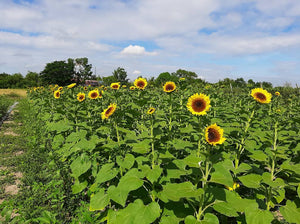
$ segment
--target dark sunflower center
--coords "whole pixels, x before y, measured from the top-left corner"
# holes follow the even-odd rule
[[[138,86],[142,88],[144,87],[145,83],[142,81],[140,81],[137,83],[137,87]]]
[[[80,100],[83,100],[84,98],[83,94],[82,96],[81,94],[79,97]]]
[[[173,90],[174,88],[175,87],[171,84],[169,84],[166,86],[166,90],[169,91]]]
[[[216,142],[220,140],[220,135],[218,131],[212,128],[211,127],[208,131],[208,140],[211,142]]]
[[[56,92],[56,97],[59,97],[60,95],[60,93],[58,92]]]
[[[99,95],[95,92],[93,92],[91,95],[92,98],[95,98]]]
[[[153,111],[153,109],[151,109],[150,108],[149,113],[152,113]]]
[[[192,106],[193,110],[197,112],[201,112],[205,109],[206,105],[205,101],[202,99],[196,99],[192,104]]]
[[[106,110],[105,115],[109,115],[113,108],[111,107],[110,107]]]
[[[113,88],[116,89],[118,88],[118,85],[113,85]]]
[[[261,100],[264,101],[266,100],[266,96],[262,93],[258,93],[260,92],[256,93],[256,97]]]

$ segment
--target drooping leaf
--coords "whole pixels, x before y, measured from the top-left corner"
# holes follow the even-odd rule
[[[109,203],[109,198],[108,194],[105,193],[104,189],[100,189],[96,194],[91,195],[91,197],[89,209],[91,211],[103,210]]]

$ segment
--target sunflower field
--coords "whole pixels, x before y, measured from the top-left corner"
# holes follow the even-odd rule
[[[184,223],[188,224],[205,223],[247,223],[251,224],[280,223],[300,223],[300,163],[300,124],[300,107],[299,92],[292,95],[285,95],[275,89],[246,88],[235,91],[215,85],[187,84],[183,78],[178,83],[167,82],[159,88],[148,85],[147,80],[139,77],[132,86],[123,86],[118,83],[113,83],[107,87],[102,86],[98,88],[78,86],[72,84],[64,87],[52,86],[31,89],[28,93],[29,105],[32,111],[32,116],[42,124],[39,128],[45,138],[43,149],[47,152],[49,164],[57,169],[62,181],[57,186],[63,185],[66,193],[62,196],[59,210],[68,209],[69,213],[60,218],[69,223],[89,223],[136,224],[161,223],[165,224]],[[56,198],[48,194],[48,203],[55,204]],[[54,211],[52,218],[59,220]]]

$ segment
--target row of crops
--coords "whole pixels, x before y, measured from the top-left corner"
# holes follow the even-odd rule
[[[133,86],[122,86],[118,83],[114,83],[110,86],[97,88],[77,86],[73,84],[64,87],[54,86],[35,88],[28,93],[30,104],[38,113],[36,119],[43,121],[47,134],[47,149],[62,173],[69,173],[72,193],[82,200],[74,207],[87,206],[83,208],[92,213],[93,219],[100,223],[187,223],[300,223],[300,181],[300,163],[299,113],[300,105],[299,94],[284,96],[273,89],[251,88],[233,92],[225,88],[217,88],[213,85],[199,86],[187,84],[182,78],[179,83],[167,82],[160,88],[148,86],[146,79],[140,78],[135,81]]]

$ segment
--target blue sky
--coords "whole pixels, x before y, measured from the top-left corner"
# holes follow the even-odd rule
[[[84,0],[0,0],[0,73],[5,72],[11,74],[20,72],[25,76],[28,71],[41,72],[47,63],[57,60],[66,60],[70,58],[88,57],[90,62],[96,70],[98,76],[106,76],[111,75],[113,70],[119,67],[125,68],[131,81],[140,75],[146,77],[156,77],[163,72],[175,72],[178,68],[196,72],[198,76],[210,82],[216,82],[225,78],[237,78],[252,79],[256,81],[268,81],[276,85],[283,85],[287,82],[293,85],[300,84],[300,0],[142,0]]]

